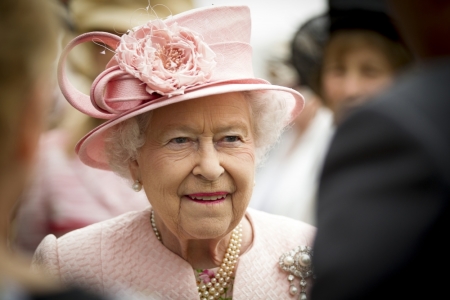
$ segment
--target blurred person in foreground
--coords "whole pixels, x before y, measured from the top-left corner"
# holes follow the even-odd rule
[[[16,219],[16,228],[15,244],[16,248],[32,255],[43,238],[50,233],[58,237],[70,231],[132,211],[140,210],[149,206],[145,193],[135,193],[125,180],[108,171],[92,168],[82,163],[74,151],[76,143],[91,130],[101,124],[104,120],[86,115],[73,108],[59,92],[59,117],[54,127],[44,133],[41,139],[37,165],[33,181],[22,196]],[[193,7],[189,0],[152,0],[149,5],[148,0],[116,0],[112,1],[94,0],[72,0],[67,3],[67,10],[65,16],[68,26],[63,39],[64,46],[77,35],[87,32],[107,29],[112,33],[120,36],[139,20],[146,20],[157,17],[165,17]],[[87,43],[77,46],[68,58],[68,65],[69,76],[76,86],[85,93],[89,93],[90,86],[95,77],[103,71],[105,65],[112,57],[114,53],[104,48],[100,40],[95,43]],[[148,5],[148,10],[143,9]]]
[[[129,180],[135,192],[143,189],[152,207],[140,211],[132,212],[73,231],[59,238],[49,234],[36,249],[33,265],[43,267],[62,281],[74,280],[88,288],[101,293],[127,290],[134,294],[166,299],[263,299],[295,296],[306,299],[312,282],[310,245],[315,231],[314,227],[306,223],[249,209],[248,204],[252,194],[256,166],[264,157],[267,150],[277,141],[282,130],[303,109],[303,95],[292,89],[271,84],[253,76],[250,38],[251,20],[248,6],[214,6],[192,10],[164,19],[156,19],[134,28],[120,37],[106,32],[92,32],[76,37],[65,49],[60,59],[58,78],[62,92],[72,105],[88,115],[109,120],[94,129],[79,141],[76,150],[82,162],[94,168],[113,171]],[[101,40],[116,53],[93,84],[90,97],[77,90],[70,82],[65,72],[66,55],[79,43]]]
[[[0,5],[0,35],[2,39],[0,50],[0,133],[0,235],[0,299],[10,300],[37,299],[86,299],[99,300],[104,298],[83,292],[77,288],[70,288],[61,285],[40,271],[31,272],[26,258],[12,251],[9,246],[9,238],[12,213],[19,197],[30,176],[35,161],[39,137],[46,124],[54,83],[53,73],[55,69],[59,28],[61,24],[57,18],[57,3],[52,1],[24,0],[1,0]]]
[[[450,109],[450,2],[438,0],[389,0],[388,4],[401,34],[413,50],[418,60],[418,64],[399,78],[391,88],[360,108],[353,110],[338,128],[325,163],[320,185],[318,205],[318,227],[313,264],[317,277],[312,293],[313,300],[330,299],[441,299],[447,294],[448,276],[444,272],[450,268],[450,248],[447,238],[450,233],[450,120],[448,116]]]

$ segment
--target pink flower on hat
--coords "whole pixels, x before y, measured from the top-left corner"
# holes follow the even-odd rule
[[[216,55],[197,33],[185,27],[180,26],[176,23],[169,25],[160,20],[154,20],[140,27],[135,28],[127,34],[122,35],[120,44],[116,50],[115,57],[121,69],[139,79],[147,85],[146,89],[148,93],[156,93],[171,96],[184,94],[186,88],[206,82],[210,79],[216,63],[215,59]]]

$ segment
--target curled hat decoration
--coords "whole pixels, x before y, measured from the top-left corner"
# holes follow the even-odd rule
[[[304,102],[302,95],[292,89],[271,84],[265,80],[254,77],[252,65],[252,49],[249,43],[251,24],[248,6],[222,6],[195,9],[161,20],[152,20],[141,26],[136,27],[120,37],[106,32],[93,32],[82,34],[71,41],[62,52],[58,67],[58,80],[62,93],[71,105],[80,111],[92,117],[109,120],[91,131],[77,143],[76,151],[83,162],[92,167],[109,170],[104,149],[104,138],[107,131],[115,125],[127,119],[159,107],[183,101],[217,94],[244,91],[267,91],[277,97],[283,97],[291,108],[292,120],[302,110]],[[103,72],[99,74],[92,84],[89,96],[77,90],[69,81],[65,72],[65,62],[68,54],[75,46],[85,42],[102,43],[111,48],[115,53]]]

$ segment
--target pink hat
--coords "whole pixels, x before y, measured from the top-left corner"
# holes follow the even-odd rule
[[[104,147],[104,138],[113,126],[125,120],[160,107],[187,100],[218,94],[243,91],[264,91],[278,98],[283,98],[292,108],[291,121],[303,110],[304,100],[301,94],[290,88],[273,85],[266,81],[254,77],[252,65],[252,49],[249,43],[251,27],[250,12],[248,6],[214,6],[212,7],[193,9],[163,20],[154,20],[133,29],[121,37],[104,32],[92,32],[80,35],[69,43],[63,51],[58,68],[58,78],[61,91],[69,102],[80,111],[90,116],[109,120],[91,131],[78,142],[76,151],[83,162],[92,167],[110,170]],[[90,97],[77,90],[69,81],[64,71],[66,58],[71,49],[82,42],[105,43],[114,50],[116,54],[107,65],[105,70],[94,81],[91,88]]]

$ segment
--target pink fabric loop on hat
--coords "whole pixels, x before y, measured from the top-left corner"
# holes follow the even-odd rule
[[[76,46],[85,42],[93,42],[102,43],[110,47],[115,50],[120,42],[120,37],[116,36],[116,35],[104,32],[89,32],[81,35],[72,40],[65,48],[62,53],[59,61],[57,73],[59,86],[63,95],[72,106],[82,112],[92,117],[104,119],[111,119],[116,115],[102,111],[99,111],[97,107],[93,105],[89,96],[76,89],[70,82],[65,71],[65,66],[68,53]]]
[[[122,70],[116,65],[107,69],[97,76],[91,87],[91,98],[93,106],[95,107],[100,111],[105,113],[118,114],[133,108],[143,103],[143,101],[148,101],[160,97],[160,95],[151,95],[146,92],[146,85],[140,81]]]

